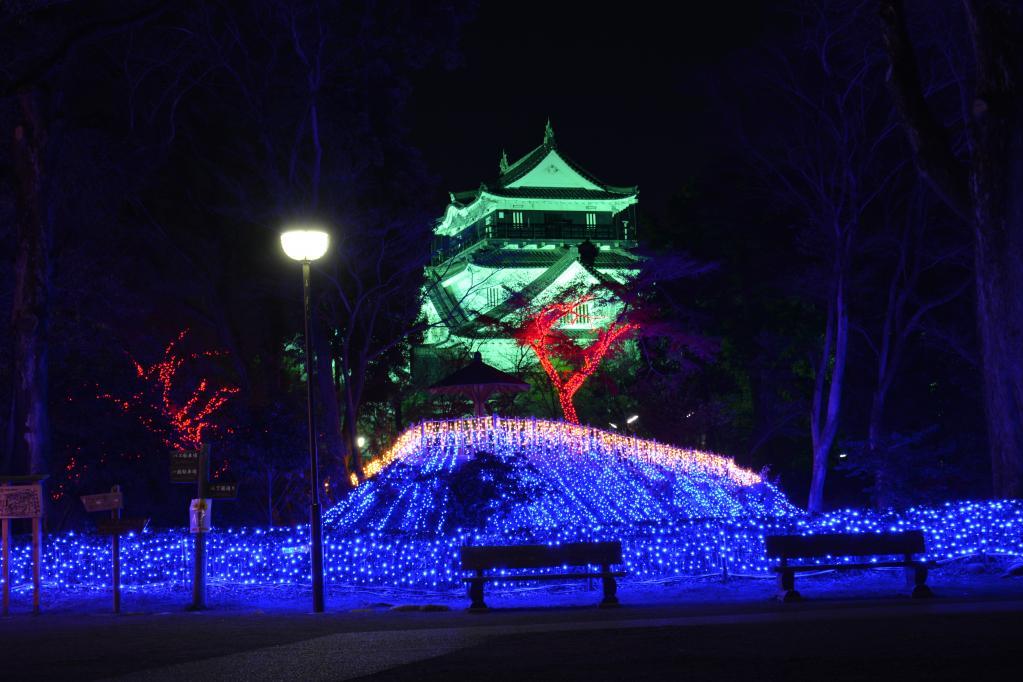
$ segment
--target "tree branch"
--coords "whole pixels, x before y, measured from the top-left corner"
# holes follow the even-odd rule
[[[933,114],[924,97],[917,61],[909,34],[902,0],[881,0],[880,7],[882,33],[890,64],[886,80],[907,133],[920,173],[932,186],[945,203],[962,218],[972,222],[972,203],[970,198],[967,168],[953,153],[948,133]]]

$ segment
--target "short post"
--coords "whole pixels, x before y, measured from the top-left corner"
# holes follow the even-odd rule
[[[928,573],[928,569],[925,562],[915,562],[912,558],[912,554],[907,552],[903,556],[905,566],[904,571],[907,585],[911,587],[911,596],[914,598],[928,598],[933,596],[932,592],[926,584]]]
[[[778,572],[778,583],[779,587],[778,600],[784,603],[788,603],[800,600],[801,596],[794,588],[794,572],[792,568],[788,566],[788,558],[782,555]]]
[[[602,564],[601,568],[603,588],[603,598],[599,605],[602,608],[615,607],[619,605],[619,601],[616,595],[617,591],[617,584],[609,564]]]
[[[9,612],[10,596],[10,520],[4,517],[0,523],[2,526],[2,562],[3,566],[2,571],[3,586],[2,603],[2,615],[6,616]]]
[[[97,532],[102,535],[111,534],[111,551],[113,606],[113,612],[119,615],[121,611],[120,535],[127,532],[142,532],[148,523],[148,518],[122,518],[123,496],[120,485],[114,485],[109,493],[84,495],[80,498],[87,512],[110,512],[110,519],[99,519],[96,523]]]
[[[33,571],[33,613],[38,614],[40,610],[41,574],[42,519],[40,515],[32,518],[32,549]]]
[[[484,583],[483,570],[479,568],[475,570],[475,577],[469,581],[469,595],[471,602],[469,612],[483,612],[488,610],[484,600]]]
[[[120,536],[119,532],[115,532],[112,536],[112,570],[113,592],[113,612],[120,615],[120,588],[121,578],[120,573],[119,542]],[[121,516],[121,510],[119,506],[118,508],[111,510],[111,518],[115,520],[119,520]],[[120,485],[115,485],[111,488],[111,492],[116,493],[120,493]]]
[[[195,542],[192,602],[188,610],[206,610],[206,604],[206,535],[202,518],[203,506],[208,504],[209,474],[209,463],[210,445],[202,445],[199,453],[198,470],[197,497],[200,505],[199,520],[199,526],[195,535]],[[206,509],[207,515],[210,510]]]

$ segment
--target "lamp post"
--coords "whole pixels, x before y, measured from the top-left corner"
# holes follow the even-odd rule
[[[319,613],[324,611],[323,564],[321,516],[313,389],[313,371],[310,335],[311,299],[310,270],[311,262],[321,258],[326,252],[329,245],[329,234],[323,230],[306,228],[288,230],[281,235],[281,243],[286,255],[302,263],[305,361],[307,389],[308,435],[311,477],[310,482],[311,503],[310,516],[310,550],[312,577],[313,611]]]

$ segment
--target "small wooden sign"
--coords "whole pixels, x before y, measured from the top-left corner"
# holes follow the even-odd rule
[[[210,481],[208,488],[209,494],[211,499],[217,499],[232,500],[237,498],[238,490],[238,483],[235,481]]]
[[[132,532],[142,532],[149,523],[150,518],[111,518],[99,519],[96,523],[97,532],[102,535],[120,535]]]
[[[123,494],[119,492],[106,493],[81,496],[81,500],[87,512],[96,512],[116,510],[123,508]]]
[[[196,483],[199,478],[199,451],[172,451],[170,462],[170,478],[172,482],[179,483]]]
[[[14,486],[0,486],[0,519],[36,518],[41,517],[43,510],[41,485],[18,485]]]

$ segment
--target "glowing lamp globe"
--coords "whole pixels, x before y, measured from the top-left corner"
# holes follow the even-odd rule
[[[329,246],[329,234],[323,230],[315,229],[294,229],[281,233],[281,242],[283,249],[287,256],[297,261],[314,261],[322,257],[326,252]]]

